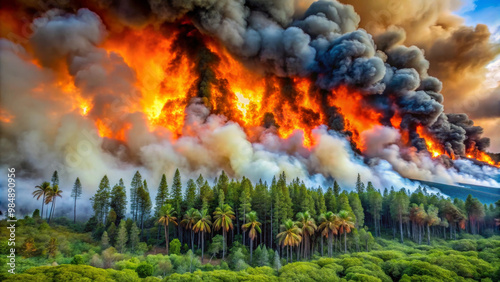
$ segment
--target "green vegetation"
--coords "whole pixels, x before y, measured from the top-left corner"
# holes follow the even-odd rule
[[[249,179],[230,180],[224,172],[217,178],[212,187],[201,175],[195,180],[189,179],[183,190],[180,173],[176,171],[171,192],[164,175],[161,179],[153,207],[147,182],[137,171],[131,183],[130,214],[126,213],[127,203],[126,187],[121,179],[112,190],[108,177],[104,177],[91,200],[94,213],[86,223],[75,222],[75,212],[71,212],[70,218],[57,217],[56,202],[67,200],[75,207],[83,184],[77,179],[70,197],[66,198],[59,186],[58,174],[54,173],[51,183],[45,182],[35,188],[34,197],[42,201],[42,214],[37,208],[32,215],[18,220],[16,275],[12,276],[6,272],[6,255],[10,248],[4,239],[0,245],[0,280],[13,281],[64,281],[69,280],[130,281],[197,281],[201,280],[226,281],[364,281],[500,281],[500,241],[498,222],[500,215],[500,200],[495,205],[484,205],[472,196],[463,201],[428,193],[424,187],[411,193],[405,189],[378,190],[369,182],[365,185],[359,176],[353,192],[342,191],[337,183],[328,188],[309,188],[297,178],[287,183],[284,172],[269,185],[265,182],[252,183]],[[0,234],[2,238],[8,237],[7,222],[3,219]]]

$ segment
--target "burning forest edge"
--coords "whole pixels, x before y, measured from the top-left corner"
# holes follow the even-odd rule
[[[0,10],[0,131],[1,169],[15,169],[16,211],[20,218],[22,262],[35,267],[48,262],[82,264],[117,270],[100,274],[117,281],[123,275],[137,279],[153,276],[174,280],[197,279],[194,270],[214,270],[211,275],[254,275],[253,279],[286,279],[295,275],[312,277],[320,270],[333,279],[387,281],[428,279],[423,273],[395,271],[417,263],[413,258],[403,262],[402,256],[420,253],[430,257],[418,267],[440,266],[429,273],[440,273],[440,280],[464,278],[494,280],[500,276],[499,258],[489,255],[499,248],[498,231],[500,176],[500,156],[496,131],[490,129],[500,121],[500,44],[487,25],[465,26],[465,19],[455,14],[460,0],[383,1],[287,0],[158,0],[138,1],[65,0],[45,1],[18,0],[3,4]],[[446,267],[445,256],[454,256],[477,267],[469,272]],[[205,252],[212,250],[217,264],[204,264]],[[63,266],[49,271],[78,272],[78,267]],[[466,250],[478,252],[475,261],[461,257]],[[430,258],[439,245],[445,246],[436,262]],[[129,194],[123,180],[134,174]],[[158,188],[154,206],[148,186]],[[294,258],[304,264],[298,273],[291,262]],[[160,244],[165,244],[166,256],[148,257],[161,251]],[[41,210],[33,212],[35,201],[42,200]],[[1,177],[0,190],[10,191]],[[23,265],[24,279],[33,278]],[[384,248],[404,253],[381,253]],[[174,179],[169,192],[166,179]],[[86,242],[77,247],[75,237]],[[32,197],[24,193],[36,187]],[[431,247],[420,246],[424,239]],[[54,171],[52,181],[44,181]],[[32,270],[48,276],[45,270]],[[366,254],[360,252],[365,242]],[[393,256],[398,265],[389,262]],[[229,274],[228,269],[241,272]]]

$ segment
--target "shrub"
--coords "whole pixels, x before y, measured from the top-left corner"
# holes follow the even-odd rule
[[[85,263],[83,257],[80,255],[76,255],[73,257],[73,261],[72,259],[71,264],[78,265],[84,264]]]
[[[477,243],[474,241],[470,239],[461,239],[463,240],[458,240],[451,243],[451,247],[455,250],[463,252],[466,251],[476,251],[477,247]]]
[[[173,239],[169,244],[169,254],[171,254],[180,255],[181,245],[180,241],[177,239]]]
[[[145,262],[144,262],[140,264],[139,265],[135,270],[140,278],[145,278],[152,275],[153,273],[153,266]]]

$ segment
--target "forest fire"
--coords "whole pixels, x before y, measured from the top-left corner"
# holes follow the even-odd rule
[[[377,46],[374,37],[358,27],[359,17],[340,3],[319,1],[284,22],[258,7],[251,7],[243,22],[230,18],[230,26],[218,26],[212,16],[229,17],[233,14],[215,7],[197,7],[173,9],[177,14],[162,14],[162,9],[152,9],[147,21],[135,24],[101,7],[50,10],[34,14],[27,8],[0,14],[8,26],[0,30],[5,38],[8,34],[27,33],[27,39],[13,42],[6,40],[0,46],[9,66],[21,77],[26,73],[26,87],[12,76],[11,92],[24,93],[26,98],[14,106],[0,108],[0,121],[16,139],[16,132],[36,128],[28,141],[35,143],[43,139],[57,151],[65,141],[70,148],[75,141],[65,135],[59,139],[51,136],[60,128],[45,128],[46,123],[73,129],[72,124],[91,126],[100,138],[106,139],[98,150],[107,161],[110,153],[113,167],[125,167],[130,164],[147,166],[151,170],[182,168],[186,171],[208,171],[214,175],[222,169],[235,177],[250,169],[255,177],[287,170],[292,174],[304,176],[321,175],[324,180],[342,178],[349,173],[341,170],[349,166],[354,170],[366,169],[375,182],[389,184],[392,180],[372,166],[387,161],[389,169],[404,177],[415,177],[405,168],[422,165],[422,178],[440,178],[424,163],[413,159],[412,152],[429,152],[434,166],[443,166],[445,172],[454,160],[467,159],[482,161],[469,164],[499,166],[487,154],[489,141],[466,115],[444,112],[440,81],[428,74],[425,62],[416,63],[408,58],[425,59],[422,52],[391,41],[391,46]],[[30,19],[30,28],[23,30],[23,23],[10,14]],[[336,22],[335,13],[344,14],[351,24]],[[322,19],[330,24],[324,30],[312,28],[323,25]],[[34,109],[28,113],[19,110],[29,104]]]
[[[424,139],[425,141],[428,152],[430,153],[432,157],[436,158],[442,155],[446,155],[452,158],[453,160],[453,157],[448,154],[445,150],[442,149],[440,144],[436,142],[430,134],[426,132],[424,127],[420,125],[419,125],[416,130],[420,137]]]

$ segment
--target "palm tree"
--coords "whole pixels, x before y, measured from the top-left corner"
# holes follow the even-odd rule
[[[288,260],[288,255],[292,255],[291,250],[293,246],[298,246],[302,240],[302,236],[301,235],[302,231],[291,219],[287,219],[284,224],[280,226],[281,231],[278,235],[277,233],[277,237],[279,240],[279,244],[281,244],[286,247],[287,246],[288,246],[287,253],[287,262]],[[293,258],[290,259],[293,261]]]
[[[348,211],[342,210],[338,213],[339,225],[340,229],[339,230],[341,234],[344,233],[344,238],[345,254],[347,251],[347,243],[346,245],[347,237],[347,233],[351,233],[351,228],[354,228],[354,223],[352,217],[350,216]]]
[[[317,229],[317,225],[316,224],[314,218],[311,217],[310,213],[307,211],[303,213],[299,212],[296,216],[298,221],[297,222],[298,227],[302,229],[303,239],[303,256],[305,259],[308,255],[310,248],[310,238],[314,233]]]
[[[322,235],[323,235],[328,238],[328,254],[331,258],[333,255],[333,236],[338,234],[338,229],[340,222],[339,217],[335,214],[330,211],[326,213],[321,215],[320,216],[319,220],[320,222],[319,229],[322,230]]]
[[[202,254],[201,261],[203,264],[204,256],[204,236],[205,232],[211,232],[210,226],[212,225],[211,218],[211,217],[208,213],[208,209],[203,209],[201,213],[200,212],[196,210],[196,216],[197,222],[194,224],[193,229],[195,233],[201,232],[201,237],[202,237],[201,241],[202,247]]]
[[[217,207],[214,213],[214,230],[218,230],[222,228],[223,232],[223,238],[224,242],[223,247],[223,260],[225,256],[226,238],[226,234],[229,230],[233,228],[232,218],[233,219],[235,218],[234,213],[232,209],[228,204],[225,204],[221,207]]]
[[[45,201],[46,196],[51,188],[50,183],[45,181],[41,185],[35,186],[36,190],[32,193],[33,197],[37,197],[37,200],[39,200],[41,196],[42,197],[42,201],[41,218],[43,218],[43,213],[44,209]]]
[[[58,197],[62,198],[62,190],[60,190],[58,185],[53,185],[48,191],[45,199],[45,203],[47,204],[51,202],[52,202],[51,211],[50,209],[49,218],[49,223],[50,223],[53,217],[55,212],[56,202],[56,198]]]
[[[181,223],[186,229],[191,231],[191,246],[193,253],[194,251],[194,234],[193,227],[194,225],[197,221],[198,220],[196,216],[199,214],[198,210],[192,208],[188,210],[184,216],[184,218],[181,222]]]
[[[177,218],[174,216],[176,213],[175,209],[173,208],[171,204],[167,204],[163,206],[162,207],[160,211],[160,217],[158,221],[158,223],[162,224],[164,227],[166,244],[166,248],[167,256],[169,253],[169,234],[168,230],[170,222],[176,225],[177,225],[177,221],[176,223]]]
[[[257,215],[255,211],[252,211],[247,214],[246,215],[246,223],[241,228],[245,231],[249,230],[250,246],[250,262],[252,262],[253,252],[253,242],[257,235],[257,232],[261,234],[261,230],[260,226],[261,224],[258,220],[258,219]]]

